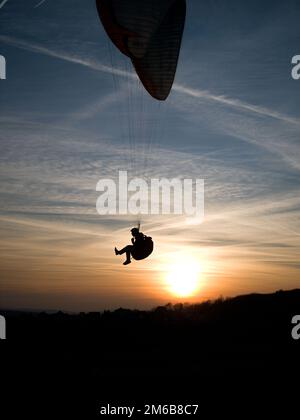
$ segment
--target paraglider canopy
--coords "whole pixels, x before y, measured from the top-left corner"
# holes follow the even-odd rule
[[[158,100],[164,100],[168,97],[174,81],[186,16],[186,0],[96,0],[99,15],[107,34],[120,51],[130,58],[142,83],[151,96]]]

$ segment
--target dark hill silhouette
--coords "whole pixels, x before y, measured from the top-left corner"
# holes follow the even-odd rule
[[[221,408],[210,400],[217,395],[220,401],[258,399],[268,401],[266,392],[271,390],[272,407],[282,402],[281,391],[293,389],[290,379],[299,373],[300,341],[291,339],[292,317],[300,313],[300,290],[278,291],[273,294],[254,294],[190,305],[181,304],[161,306],[149,311],[121,309],[96,313],[65,314],[61,311],[53,314],[10,311],[0,311],[7,319],[7,341],[3,346],[7,381],[11,382],[12,390],[16,383],[25,391],[28,376],[38,385],[51,385],[51,396],[55,395],[65,405],[66,394],[70,392],[74,409],[74,395],[78,409],[82,408],[85,419],[95,413],[97,401],[139,400],[152,401],[200,400],[203,405],[208,405],[212,411]],[[50,393],[45,393],[46,400]]]

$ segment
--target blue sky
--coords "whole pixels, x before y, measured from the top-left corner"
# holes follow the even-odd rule
[[[100,177],[115,177],[118,169],[126,169],[131,156],[123,125],[140,115],[134,106],[126,115],[130,79],[123,73],[131,69],[117,51],[113,49],[113,63],[110,59],[107,37],[99,21],[94,1],[47,0],[38,7],[38,1],[8,0],[0,10],[0,53],[7,59],[7,80],[0,82],[1,129],[0,136],[0,197],[1,307],[40,307],[84,310],[123,305],[143,308],[173,299],[165,289],[163,274],[183,251],[203,262],[203,286],[195,300],[225,295],[297,287],[299,283],[299,220],[300,206],[299,189],[300,149],[299,144],[300,82],[291,78],[291,59],[300,49],[300,3],[295,1],[188,1],[188,15],[176,79],[171,96],[165,104],[156,104],[145,94],[143,99],[152,118],[150,123],[144,123],[144,130],[154,141],[147,168],[152,176],[205,178],[206,221],[196,229],[183,225],[181,218],[150,218],[144,221],[144,229],[156,238],[157,250],[152,259],[125,272],[111,252],[115,244],[127,243],[131,218],[100,218],[95,211],[96,184]],[[142,142],[135,155],[141,163],[144,158]],[[139,106],[140,92],[133,90],[135,106]]]

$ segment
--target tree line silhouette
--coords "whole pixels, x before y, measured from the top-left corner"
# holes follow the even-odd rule
[[[100,398],[104,401],[131,399],[137,401],[155,399],[201,401],[203,405],[208,404],[211,410],[217,410],[220,406],[213,404],[214,397],[228,402],[232,393],[241,401],[253,398],[266,400],[266,390],[274,389],[270,397],[274,408],[274,397],[278,405],[281,400],[279,390],[290,385],[290,378],[298,373],[300,342],[292,339],[292,317],[300,312],[300,289],[266,294],[255,294],[194,304],[169,304],[150,310],[130,310],[122,308],[112,311],[72,314],[63,313],[0,311],[7,319],[7,339],[4,348],[4,378],[13,380],[13,385],[22,383],[25,390],[28,376],[37,384],[51,385],[51,395],[65,407],[67,393],[71,395],[71,401],[88,418],[87,412],[95,413],[96,403]],[[46,401],[50,394],[45,392]]]

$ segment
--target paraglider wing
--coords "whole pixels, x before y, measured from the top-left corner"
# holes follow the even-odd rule
[[[167,99],[173,85],[176,72],[179,55],[185,20],[186,10],[185,0],[176,0],[172,5],[165,17],[152,37],[148,46],[146,54],[140,58],[132,58],[132,62],[141,81],[150,95],[159,100],[163,100]]]
[[[156,99],[165,100],[169,94],[175,77],[185,20],[186,10],[186,0],[96,0],[100,18],[107,33],[113,42],[122,53],[130,57],[141,81],[149,93]]]

